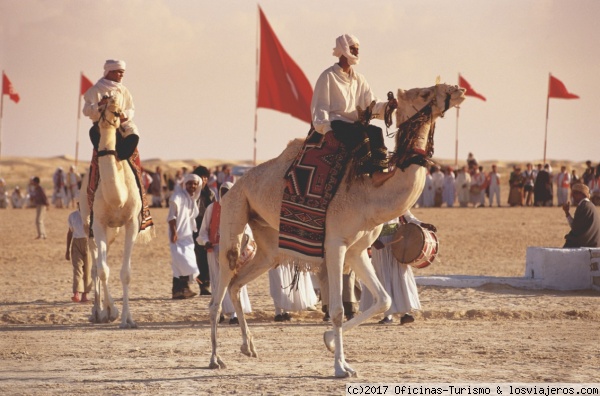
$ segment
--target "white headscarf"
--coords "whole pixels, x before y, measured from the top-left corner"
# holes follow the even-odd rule
[[[348,34],[343,34],[336,39],[336,46],[333,50],[333,56],[340,58],[342,55],[346,57],[350,65],[355,65],[359,63],[359,57],[354,55],[350,51],[350,46],[355,45],[359,45],[359,40],[355,36]]]
[[[222,197],[221,190],[224,189],[230,190],[233,185],[233,183],[231,182],[225,182],[220,186],[219,191],[219,199],[223,198]]]
[[[126,65],[125,61],[121,60],[106,60],[106,61],[104,65],[104,77],[106,77],[108,73],[108,72],[116,70],[126,70]]]

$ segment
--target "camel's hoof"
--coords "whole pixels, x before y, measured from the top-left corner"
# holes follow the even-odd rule
[[[254,358],[258,357],[256,350],[252,347],[250,347],[246,344],[242,344],[241,348],[241,352],[245,355],[249,357],[254,357]]]
[[[327,349],[331,352],[335,352],[335,339],[334,332],[333,330],[329,330],[324,332],[324,337],[323,335],[325,345]]]
[[[135,329],[138,327],[136,323],[134,321],[128,320],[127,322],[121,323],[119,327],[122,329]]]
[[[213,360],[212,359],[209,365],[209,368],[212,369],[225,369],[227,368],[224,362],[219,358],[218,359],[217,357],[216,362]]]
[[[351,370],[345,371],[347,370],[336,370],[335,375],[335,377],[340,378],[348,378],[352,377],[356,378],[358,376],[357,375],[356,371],[349,369]]]
[[[111,322],[113,322],[118,319],[119,315],[119,313],[118,309],[114,308],[108,308],[108,320]]]

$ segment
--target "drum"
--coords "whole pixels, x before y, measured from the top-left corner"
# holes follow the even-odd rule
[[[394,235],[395,242],[391,244],[392,253],[398,262],[404,264],[412,266],[416,268],[424,268],[430,265],[435,259],[438,253],[439,247],[439,242],[434,232],[423,228],[418,225],[412,223],[408,223],[400,226]]]
[[[481,190],[481,187],[477,185],[474,185],[470,186],[470,193],[475,195],[480,194]]]
[[[242,238],[242,243],[240,255],[237,261],[238,267],[246,264],[250,261],[255,257],[256,253],[257,246],[255,241],[249,235],[245,233]]]

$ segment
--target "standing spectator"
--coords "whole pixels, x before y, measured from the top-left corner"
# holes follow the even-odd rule
[[[452,208],[456,198],[455,177],[452,167],[446,167],[446,174],[444,178],[443,189],[443,199],[447,206]]]
[[[154,172],[148,172],[152,179],[151,184],[150,182],[149,192],[152,196],[152,202],[151,207],[162,207],[162,191],[163,193],[162,184],[162,172],[161,167],[157,166]]]
[[[63,208],[63,204],[65,197],[65,176],[61,167],[58,167],[55,172],[53,176],[53,183],[54,187],[53,190],[52,201],[56,208]]]
[[[486,179],[485,175],[482,171],[482,167],[475,167],[475,168],[471,176],[470,199],[471,202],[475,208],[485,205],[485,183]]]
[[[586,161],[586,168],[582,176],[583,183],[586,185],[589,185],[589,183],[594,176],[595,172],[595,171],[590,160]]]
[[[226,165],[222,165],[222,167],[216,172],[217,182],[217,189],[220,189],[220,187],[224,182],[225,177],[225,173]]]
[[[19,208],[23,208],[23,207],[25,203],[25,197],[22,193],[19,186],[16,186],[11,195],[11,203],[13,208],[17,209]]]
[[[167,218],[169,229],[170,248],[172,261],[171,261],[173,276],[172,299],[184,299],[193,297],[197,294],[189,289],[189,281],[195,279],[198,272],[194,250],[193,232],[197,230],[195,220],[199,211],[196,202],[200,194],[200,189],[202,185],[202,181],[200,177],[194,174],[189,174],[184,179],[182,186],[177,186],[169,204],[169,212]]]
[[[66,196],[66,206],[75,207],[77,201],[79,197],[79,186],[81,179],[79,175],[75,171],[75,166],[71,165],[67,174],[65,178]]]
[[[434,207],[434,200],[435,194],[433,186],[433,179],[429,169],[427,170],[425,182],[423,190],[421,195],[420,202],[421,200],[420,207]]]
[[[164,199],[166,207],[168,207],[170,198],[172,196],[175,186],[175,179],[169,174],[165,173],[164,175],[165,191]]]
[[[526,206],[533,206],[533,197],[534,183],[537,176],[537,171],[533,169],[533,165],[531,163],[527,163],[526,168],[522,175],[524,180],[524,197]]]
[[[37,239],[46,239],[46,232],[44,223],[46,211],[49,210],[49,202],[46,195],[44,190],[41,186],[39,177],[35,176],[32,180],[33,186],[33,190],[32,201],[36,208],[36,215]]]
[[[198,166],[192,171],[202,179],[202,186],[197,203],[199,209],[199,213],[195,220],[198,231],[194,232],[193,236],[194,240],[194,250],[196,258],[196,263],[200,273],[197,279],[199,284],[200,291],[200,295],[211,295],[210,282],[210,275],[206,248],[197,242],[198,235],[202,225],[203,220],[207,207],[213,203],[216,199],[216,196],[210,188],[207,182],[211,172],[204,166]]]
[[[210,205],[206,209],[197,241],[201,245],[205,246],[207,250],[211,286],[214,290],[218,289],[219,276],[220,272],[219,261],[220,220],[221,206],[219,201],[215,201]],[[229,324],[240,324],[230,296],[230,291],[227,289],[222,305],[222,313],[230,316]],[[251,313],[251,305],[245,284],[240,290],[239,295],[240,301],[244,313]],[[225,182],[220,188],[220,199],[222,199],[233,185],[231,182]],[[250,227],[246,225],[244,233],[251,235]],[[224,316],[221,315],[219,322],[224,321]]]
[[[578,175],[577,176],[577,171],[574,169],[572,169],[571,174],[571,188],[573,184],[580,182],[580,179]]]
[[[551,176],[549,170],[549,166],[550,165],[546,164],[543,169],[539,171],[535,181],[534,188],[534,206],[552,206],[553,198],[553,194]]]
[[[456,187],[458,200],[460,207],[467,207],[470,199],[470,193],[471,177],[467,166],[463,166],[461,170],[459,171],[455,181]]]
[[[434,194],[434,207],[441,207],[443,200],[442,194],[443,190],[444,180],[444,175],[441,171],[439,166],[434,166],[432,169],[432,178]]]
[[[91,264],[91,260],[88,248],[88,240],[80,213],[79,208],[79,204],[77,204],[78,208],[69,215],[68,222],[67,243],[65,257],[66,260],[71,260],[73,268],[73,281],[72,283],[73,295],[70,299],[74,302],[88,302],[87,294],[92,290]]]
[[[468,153],[467,162],[468,168],[471,174],[478,166],[478,163],[476,159],[472,153],[470,152]]]
[[[523,188],[525,184],[525,177],[521,170],[520,166],[515,165],[510,175],[509,180],[510,191],[509,192],[508,203],[511,207],[518,206],[523,206]]]
[[[411,314],[413,310],[421,309],[417,286],[411,266],[398,262],[392,253],[392,244],[394,235],[400,224],[413,223],[429,230],[436,231],[435,226],[421,222],[413,216],[408,210],[403,216],[385,223],[379,236],[372,246],[372,263],[378,279],[392,300],[391,308],[384,313],[384,317],[378,324],[389,324],[393,322],[392,314],[400,314],[400,324],[414,323],[414,318]],[[373,298],[369,290],[364,288],[360,306],[361,312],[373,305]]]
[[[557,205],[561,206],[569,201],[569,190],[571,183],[571,176],[568,172],[566,166],[561,166],[561,170],[559,174],[558,174],[556,178],[557,190]]]
[[[600,175],[598,175],[589,182],[588,189],[589,187],[591,197],[590,198],[592,203],[597,206],[600,206]]]
[[[497,165],[493,163],[492,169],[487,178],[488,178],[487,183],[489,187],[489,205],[491,208],[495,196],[498,208],[501,206],[500,201],[500,185],[501,177],[497,170]]]
[[[6,184],[4,178],[0,178],[0,208],[4,209],[8,208],[8,193],[6,190]]]

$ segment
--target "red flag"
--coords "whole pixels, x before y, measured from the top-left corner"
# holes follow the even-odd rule
[[[551,98],[574,99],[578,99],[579,96],[571,93],[567,90],[564,84],[559,80],[551,75],[549,77],[549,84],[548,97]]]
[[[3,71],[2,91],[2,95],[9,95],[9,98],[15,102],[16,103],[18,103],[20,99],[19,95],[16,92],[12,84],[4,72]]]
[[[313,91],[312,87],[305,75],[284,49],[279,41],[259,6],[261,34],[259,82],[257,104],[257,108],[268,108],[287,113],[298,119],[311,123],[311,114],[310,107]]]
[[[82,72],[81,76],[80,89],[80,95],[84,95],[87,90],[93,86],[93,83],[86,77],[85,77]]]
[[[466,89],[465,96],[471,96],[476,97],[486,102],[486,98],[482,95],[475,91],[467,81],[459,74],[459,86]]]

